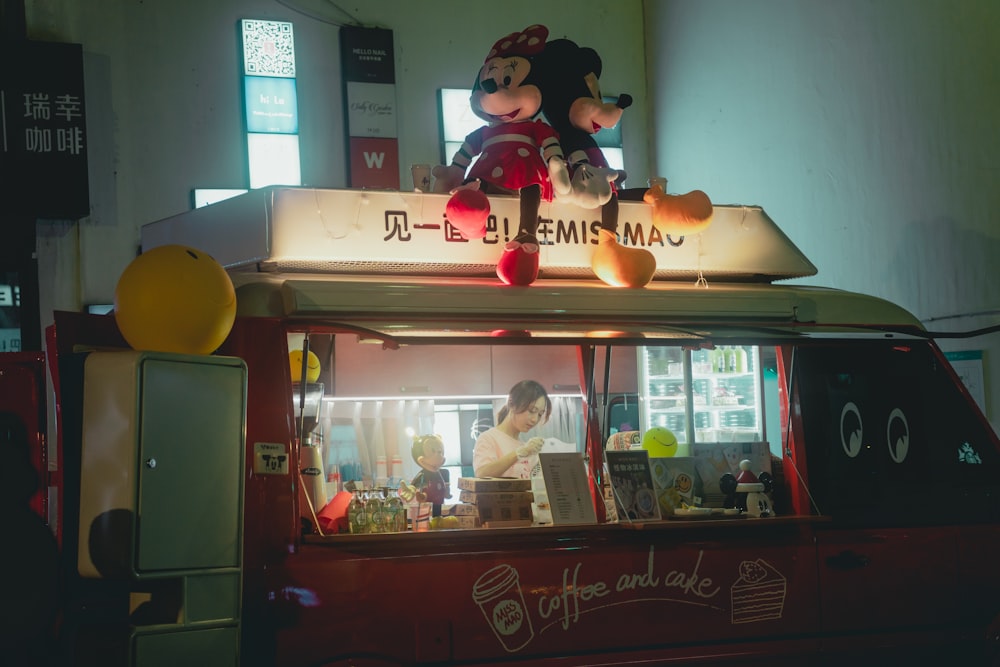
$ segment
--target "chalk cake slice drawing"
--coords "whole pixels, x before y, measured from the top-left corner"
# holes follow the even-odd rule
[[[780,619],[782,616],[787,586],[785,577],[764,560],[758,559],[754,561],[745,560],[740,563],[739,570],[740,577],[731,588],[732,624],[756,622],[771,619]]]
[[[473,586],[472,596],[497,638],[508,652],[516,652],[528,644],[534,636],[534,632],[521,589],[517,570],[505,563],[492,568],[480,576]]]

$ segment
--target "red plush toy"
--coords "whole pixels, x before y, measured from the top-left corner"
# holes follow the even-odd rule
[[[622,95],[614,102],[604,102],[599,85],[603,62],[595,50],[579,46],[567,38],[550,41],[538,62],[543,111],[546,119],[559,133],[561,144],[569,160],[572,182],[569,194],[559,193],[558,200],[588,208],[601,208],[601,229],[597,247],[591,259],[591,267],[597,277],[610,285],[625,287],[642,287],[652,279],[656,269],[656,259],[647,249],[621,246],[617,240],[619,208],[616,183],[620,173],[610,167],[593,136],[603,128],[618,125],[624,110],[633,103],[630,95]]]
[[[489,124],[470,133],[448,167],[439,166],[434,169],[436,192],[450,192],[452,196],[446,207],[446,217],[466,239],[475,239],[484,237],[490,209],[487,194],[519,194],[520,212],[518,234],[506,246],[497,266],[497,276],[508,285],[528,285],[536,279],[539,265],[537,232],[539,207],[542,200],[551,201],[554,189],[566,193],[570,188],[569,176],[557,134],[549,125],[536,118],[541,111],[542,95],[537,83],[533,65],[534,59],[544,51],[548,31],[544,26],[533,25],[520,32],[510,34],[495,43],[486,58],[473,85],[470,101],[474,113]],[[480,159],[469,169],[473,158],[478,155]]]

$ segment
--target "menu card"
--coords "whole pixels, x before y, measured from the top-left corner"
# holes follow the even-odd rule
[[[607,451],[605,453],[609,475],[619,518],[624,521],[660,520],[661,516],[651,474],[648,451],[641,450]]]
[[[582,454],[578,452],[568,453],[543,453],[539,454],[540,465],[554,525],[595,524],[597,520],[593,504],[588,477]]]

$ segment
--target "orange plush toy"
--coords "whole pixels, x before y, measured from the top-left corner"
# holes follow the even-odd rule
[[[466,239],[484,238],[490,209],[487,194],[517,194],[520,199],[520,216],[517,236],[506,245],[497,265],[497,276],[508,285],[529,285],[536,279],[539,267],[538,214],[541,200],[551,201],[554,190],[569,192],[569,177],[557,133],[547,124],[536,118],[541,110],[541,96],[533,66],[534,59],[544,51],[548,31],[544,26],[534,25],[504,37],[493,45],[479,71],[472,89],[470,103],[474,113],[489,124],[468,134],[449,166],[435,167],[435,191],[453,194],[446,207],[446,217]],[[473,158],[478,155],[479,159],[470,168]]]
[[[667,195],[659,185],[654,185],[644,193],[644,201],[652,207],[652,225],[664,235],[679,236],[696,234],[705,230],[712,221],[714,209],[709,197],[702,190],[694,190],[682,195]]]

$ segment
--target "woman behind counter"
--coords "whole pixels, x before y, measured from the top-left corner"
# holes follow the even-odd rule
[[[523,443],[519,438],[520,434],[526,433],[539,424],[547,421],[552,412],[552,403],[544,387],[534,380],[523,380],[511,388],[506,402],[497,415],[498,424],[481,434],[475,443],[473,459],[474,474],[478,477],[503,477],[530,478],[532,470],[537,462],[537,455],[545,442],[541,437],[535,437]]]

